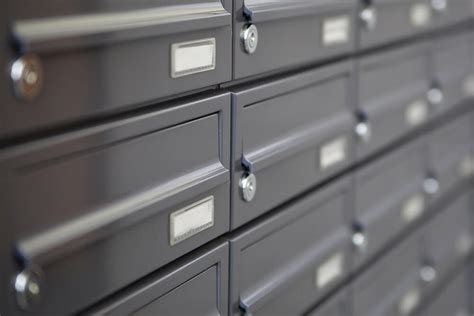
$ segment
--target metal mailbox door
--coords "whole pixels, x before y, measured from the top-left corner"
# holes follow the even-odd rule
[[[232,33],[231,1],[212,0],[208,1],[188,0],[163,1],[125,0],[119,3],[75,0],[65,2],[52,0],[44,1],[39,6],[35,1],[23,0],[9,1],[11,20],[9,33],[13,40],[11,78],[14,90],[2,97],[1,117],[9,118],[1,121],[0,137],[36,130],[153,104],[159,100],[191,91],[211,87],[231,79]]]
[[[356,130],[359,140],[356,147],[356,159],[362,159],[378,151],[425,124],[429,117],[431,108],[427,98],[428,86],[428,68],[427,47],[424,43],[419,45],[404,47],[395,51],[381,53],[362,58],[358,62],[358,81],[359,89],[358,111],[359,121]]]
[[[181,259],[143,279],[96,306],[82,313],[86,315],[134,315],[138,316],[155,315],[175,315],[179,316],[192,315],[227,315],[228,265],[228,247],[227,243],[208,245],[191,254],[191,258]]]
[[[357,0],[334,0],[330,1],[316,0],[282,0],[278,1],[266,0],[236,0],[234,4],[234,79],[238,79],[287,68],[300,66],[354,51],[355,41],[356,10]]]
[[[339,172],[352,163],[354,118],[350,106],[351,84],[351,63],[347,62],[272,81],[267,81],[249,85],[233,92],[233,120],[234,168],[232,191],[233,196],[232,227],[237,227],[311,188]]]
[[[423,139],[407,145],[368,165],[355,173],[354,226],[353,240],[356,246],[355,260],[355,266],[359,266],[374,255],[405,229],[417,222],[426,211],[427,201],[423,186],[425,177],[426,161],[425,143]]]
[[[1,200],[1,208],[7,210],[10,221],[1,224],[12,227],[15,256],[24,272],[34,274],[38,268],[45,279],[44,298],[36,305],[23,307],[42,313],[69,313],[109,294],[229,230],[230,144],[230,94],[214,94],[204,98],[180,104],[175,104],[136,116],[75,131],[11,148],[0,153],[0,166],[3,175],[2,188],[5,198]],[[145,260],[131,260],[131,258],[148,258]]]
[[[259,221],[242,231],[238,231],[230,237],[231,265],[230,314],[238,315],[242,312],[255,315],[300,314],[307,311],[332,289],[341,282],[350,270],[350,256],[351,252],[350,235],[350,228],[347,222],[351,203],[351,182],[349,178],[344,178],[334,184],[321,190],[314,192],[275,211],[271,217]]]

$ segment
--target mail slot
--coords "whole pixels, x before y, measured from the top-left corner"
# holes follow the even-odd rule
[[[471,279],[469,266],[467,266],[451,279],[447,285],[441,289],[437,296],[433,298],[431,302],[423,311],[421,315],[425,316],[440,315],[454,315],[463,316],[471,314],[471,302],[472,304],[471,287],[469,281]]]
[[[228,250],[227,243],[201,248],[190,257],[173,263],[149,276],[83,313],[85,315],[135,315],[139,316],[154,315],[223,315],[227,314],[228,266]]]
[[[460,32],[458,29],[457,33],[451,33],[446,36],[440,37],[434,41],[432,50],[433,68],[432,81],[430,89],[428,93],[428,97],[433,99],[433,104],[434,112],[441,115],[458,106],[469,97],[474,96],[474,82],[470,75],[472,74],[472,51],[469,34]]]
[[[237,227],[303,192],[347,167],[353,160],[352,155],[354,118],[350,108],[351,84],[351,63],[343,63],[271,81],[266,81],[246,86],[233,91],[234,135],[234,165],[232,226]]]
[[[309,309],[344,279],[350,269],[350,256],[351,250],[349,226],[347,220],[351,205],[351,190],[349,178],[344,178],[334,184],[310,194],[275,211],[274,215],[253,224],[243,231],[238,231],[230,237],[231,265],[230,280],[231,284],[230,295],[230,314],[273,315],[277,314],[294,315],[301,314]]]
[[[395,51],[385,52],[361,58],[358,62],[359,99],[358,110],[358,127],[364,128],[355,128],[359,139],[356,147],[357,159],[361,159],[383,148],[425,124],[429,118],[431,106],[427,98],[428,86],[428,70],[427,47],[424,43],[419,45],[404,47]]]
[[[10,135],[131,109],[151,104],[169,96],[213,86],[231,79],[231,30],[232,26],[231,1],[226,0],[194,1],[188,0],[164,1],[138,1],[128,0],[117,3],[86,3],[81,0],[73,0],[65,2],[50,0],[37,4],[27,0],[9,1],[11,15],[10,36],[13,40],[13,49],[16,60],[12,60],[11,79],[14,88],[11,94],[2,97],[1,117],[10,117],[2,122],[0,136]]]
[[[300,66],[340,55],[352,51],[355,45],[356,1],[350,0],[334,0],[330,1],[318,0],[282,0],[278,1],[268,0],[236,0],[234,5],[234,77],[237,79],[286,68]]]
[[[439,200],[443,198],[473,176],[474,172],[474,158],[472,152],[472,118],[468,115],[463,115],[460,117],[456,118],[434,130],[429,137],[429,149],[430,171],[431,175],[436,182],[437,189],[431,195],[432,204],[436,204]]]
[[[411,143],[368,165],[355,173],[355,187],[354,232],[353,239],[356,249],[354,261],[356,266],[360,265],[378,252],[405,229],[419,221],[426,211],[427,198],[423,188],[426,164],[426,153],[424,139]]]
[[[99,125],[15,147],[1,153],[2,188],[5,198],[1,202],[1,208],[11,216],[15,255],[24,270],[29,275],[39,269],[45,280],[44,299],[33,310],[43,314],[68,313],[100,299],[229,230],[229,189],[230,133],[229,94],[216,94],[192,102],[176,104],[137,116]]]
[[[424,295],[421,281],[419,277],[420,261],[420,247],[421,243],[419,234],[415,234],[410,236],[381,258],[373,265],[361,275],[356,278],[352,285],[353,301],[353,315],[361,316],[364,315],[412,315],[420,306]]]
[[[437,213],[435,217],[430,220],[425,230],[424,254],[427,267],[432,269],[435,279],[428,281],[435,281],[442,280],[448,276],[453,270],[464,264],[465,260],[471,252],[473,242],[471,229],[472,219],[472,210],[470,202],[471,194],[467,192],[458,197]],[[433,287],[438,282],[428,282],[428,287]]]
[[[359,41],[360,48],[366,48],[383,44],[409,37],[429,30],[434,26],[434,21],[433,11],[428,0],[360,0],[359,13]]]

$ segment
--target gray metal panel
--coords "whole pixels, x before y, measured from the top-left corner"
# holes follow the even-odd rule
[[[447,26],[464,21],[472,17],[473,11],[473,4],[471,0],[451,0],[446,2],[446,9],[439,11],[439,12],[435,10],[434,17],[435,26],[438,28]]]
[[[437,114],[442,114],[456,106],[474,93],[469,85],[474,83],[469,82],[469,77],[472,73],[471,58],[472,53],[469,38],[470,33],[463,33],[458,31],[439,38],[434,43],[431,50],[433,61],[433,75],[432,82],[438,86],[443,94],[443,99],[441,103],[434,108]]]
[[[357,0],[334,0],[330,1],[314,0],[285,0],[281,1],[261,0],[236,0],[234,4],[234,78],[238,79],[284,68],[299,66],[326,58],[332,57],[353,51],[355,46],[356,12]],[[258,45],[256,51],[252,54],[246,54],[241,43],[240,33],[243,27],[249,23],[254,24],[258,30]],[[337,39],[328,42],[324,41],[325,24],[330,37],[336,35]],[[331,22],[341,18],[346,22],[332,25]]]
[[[363,49],[387,43],[409,37],[414,35],[431,29],[434,24],[434,17],[432,13],[429,0],[403,0],[399,1],[395,0],[373,0],[369,1],[359,1],[362,3],[366,2],[371,3],[371,7],[375,8],[377,17],[375,27],[371,28],[366,27],[362,21],[359,21],[359,47]],[[418,15],[423,13],[422,10],[426,14],[425,18],[421,17],[416,17],[418,10]],[[359,6],[361,11],[366,7],[363,3]]]
[[[429,263],[436,269],[439,279],[443,279],[455,267],[470,254],[473,242],[471,228],[471,210],[470,193],[464,193],[453,201],[445,208],[440,211],[427,225],[424,240],[424,255]]]
[[[232,227],[237,227],[260,215],[287,200],[306,190],[351,164],[353,160],[353,115],[351,109],[351,63],[344,63],[327,67],[274,81],[266,81],[234,91],[233,102],[234,123],[233,127],[234,161],[232,223]],[[246,172],[253,172],[257,179],[257,188],[255,198],[248,203],[243,199],[240,191],[239,182]]]
[[[429,166],[430,172],[436,177],[439,182],[439,189],[436,195],[431,198],[431,203],[436,204],[437,201],[451,191],[462,182],[468,179],[474,172],[473,168],[472,137],[472,121],[470,116],[463,116],[433,130],[429,138]]]
[[[354,220],[357,226],[364,232],[367,239],[367,245],[363,250],[355,252],[355,266],[359,266],[380,250],[391,240],[404,229],[415,222],[425,212],[427,199],[423,190],[423,183],[425,175],[426,161],[425,141],[422,139],[405,146],[366,166],[355,173],[354,208]]]
[[[231,253],[231,266],[230,313],[237,315],[243,310],[249,313],[260,315],[284,314],[289,315],[301,314],[310,308],[350,272],[350,259],[351,247],[348,220],[351,204],[351,183],[349,178],[344,178],[334,184],[310,194],[276,211],[273,216],[256,222],[242,232],[237,231],[230,239]]]
[[[218,245],[214,244],[206,246],[160,270],[122,291],[96,306],[88,310],[83,314],[90,315],[181,315],[227,315],[228,271],[228,243]]]
[[[430,110],[426,95],[428,88],[428,72],[427,45],[421,44],[414,46],[410,46],[389,52],[384,52],[362,58],[358,62],[358,85],[359,95],[358,106],[362,116],[366,117],[371,129],[371,138],[367,141],[358,141],[356,159],[361,159],[385,146],[423,124],[429,117]]]
[[[315,309],[304,315],[311,316],[343,316],[352,315],[351,304],[349,293],[349,289],[346,287],[330,297],[330,298]]]
[[[39,6],[34,0],[12,1],[11,32],[17,43],[19,54],[28,53],[38,54],[41,59],[45,73],[44,84],[41,94],[36,100],[28,102],[16,100],[11,93],[2,96],[0,116],[6,118],[1,124],[0,138],[51,126],[112,113],[150,104],[158,99],[214,85],[231,79],[231,15],[223,6],[220,0],[202,1],[190,0],[168,1],[125,1],[120,4],[108,1],[98,3],[94,1],[48,1]],[[216,46],[215,69],[175,78],[171,78],[171,44],[215,38]],[[225,0],[225,6],[229,7],[230,0]]]
[[[230,98],[229,94],[215,94],[202,99],[176,104],[137,116],[64,134],[5,150],[0,154],[4,198],[0,202],[10,221],[4,224],[12,228],[16,255],[22,266],[36,265],[44,270],[46,281],[44,300],[37,310],[43,313],[69,313],[103,297],[229,230]],[[184,230],[182,241],[173,246],[171,214],[212,196],[207,208],[212,214],[208,221],[188,232]],[[130,258],[148,258],[145,260],[130,260]]]
[[[471,315],[470,308],[469,306],[471,297],[469,287],[469,272],[467,267],[466,269],[460,272],[442,291],[439,295],[432,300],[430,305],[423,311],[422,315],[427,316],[457,315],[460,316]]]
[[[397,315],[404,314],[394,312],[399,309],[404,297],[412,291],[418,292],[421,296],[422,292],[421,283],[418,276],[421,263],[420,252],[421,239],[419,234],[415,233],[392,249],[362,274],[358,276],[352,284],[353,294],[353,315]]]

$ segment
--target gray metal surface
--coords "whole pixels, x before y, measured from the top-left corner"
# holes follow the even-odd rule
[[[429,106],[426,96],[428,89],[428,74],[427,45],[423,43],[415,46],[406,46],[399,49],[367,56],[358,60],[358,109],[362,115],[366,117],[371,127],[371,135],[370,140],[365,142],[359,141],[356,147],[356,158],[361,159],[412,131],[425,123],[429,118]]]
[[[356,8],[357,0],[335,0],[331,1],[317,0],[285,0],[279,1],[263,0],[235,0],[234,5],[234,30],[233,34],[234,60],[234,80],[271,71],[298,66],[343,54],[354,50],[355,44]],[[253,24],[257,27],[259,40],[258,45],[254,53],[248,54],[243,48],[240,35],[241,30],[248,24]]]
[[[44,70],[43,89],[35,100],[26,102],[15,99],[11,93],[1,95],[0,123],[0,138],[34,130],[117,112],[150,104],[161,98],[211,86],[231,80],[231,36],[232,18],[229,0],[198,1],[194,0],[164,1],[124,1],[120,3],[84,1],[46,1],[40,5],[33,0],[10,1],[11,9],[9,13],[10,27],[10,36],[13,40],[13,48],[16,55],[35,54],[41,59]],[[215,39],[215,68],[194,74],[172,78],[172,45],[204,39]]]
[[[346,316],[352,314],[351,305],[352,307],[348,286],[338,292],[320,305],[315,309],[304,315],[313,316]]]
[[[422,139],[405,146],[355,172],[354,193],[354,220],[355,226],[362,230],[367,240],[365,247],[354,254],[355,266],[359,266],[380,250],[391,240],[404,229],[415,223],[426,210],[426,198],[423,188],[426,164],[426,156],[425,143]]]
[[[418,295],[418,302],[421,298],[422,292],[422,286],[421,281],[418,276],[421,263],[420,248],[420,234],[415,234],[410,236],[395,247],[361,275],[356,278],[352,285],[353,297],[353,315],[403,315],[399,309],[407,307],[403,301],[405,297],[412,295],[415,300]],[[418,303],[413,299],[412,303]]]
[[[269,315],[282,314],[291,315],[300,314],[308,310],[325,294],[343,279],[350,270],[350,256],[351,250],[348,218],[350,211],[351,195],[350,178],[344,178],[334,184],[289,204],[267,219],[259,221],[241,232],[237,232],[230,237],[231,264],[230,281],[230,314],[237,315],[243,311],[255,315]]]
[[[232,190],[233,197],[232,220],[232,227],[237,227],[301,193],[346,167],[353,161],[353,115],[351,109],[352,84],[350,62],[336,65],[273,81],[267,81],[256,85],[252,85],[233,91],[233,142],[234,146],[233,157],[234,172]],[[244,200],[241,191],[240,180],[247,172],[256,175],[257,187],[255,197],[249,202]]]
[[[32,309],[41,313],[68,313],[92,303],[228,231],[229,226],[230,94],[216,94],[209,97],[167,107],[133,117],[15,147],[1,152],[2,190],[1,209],[5,210],[11,230],[12,247],[20,268],[38,267],[42,270],[45,280],[43,300]],[[205,211],[194,203],[207,200]],[[202,214],[210,218],[201,224]],[[16,271],[8,271],[11,279]],[[187,217],[175,218],[176,213]]]
[[[165,268],[156,272],[94,307],[84,312],[85,315],[174,315],[178,316],[193,315],[227,315],[228,271],[228,244],[220,242],[208,245]]]
[[[418,33],[424,32],[431,29],[434,24],[434,18],[429,0],[404,0],[400,1],[396,0],[374,0],[364,1],[360,1],[359,14],[368,6],[374,9],[376,16],[376,24],[372,27],[367,27],[363,21],[359,20],[359,48],[367,48],[410,37]]]

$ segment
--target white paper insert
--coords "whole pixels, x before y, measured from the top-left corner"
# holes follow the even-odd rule
[[[195,41],[172,44],[171,51],[171,77],[176,78],[215,69],[216,55],[216,43],[215,38],[204,39]]]
[[[174,212],[170,216],[170,244],[174,245],[214,225],[214,197],[210,196],[200,201]]]
[[[347,155],[346,150],[347,152],[347,140],[343,137],[341,137],[323,145],[320,150],[320,168],[323,170],[328,168],[341,162],[345,160]]]
[[[417,100],[412,103],[406,108],[405,115],[405,119],[408,125],[413,127],[414,126],[420,125],[422,123],[427,120],[428,114],[428,105],[425,101],[421,100]]]
[[[318,267],[316,274],[316,283],[318,290],[324,287],[342,275],[344,262],[344,257],[342,253],[337,253],[332,256]]]
[[[425,200],[423,195],[421,194],[415,194],[407,200],[405,202],[402,207],[401,216],[404,221],[408,223],[411,222],[417,218],[423,213],[425,206]]]
[[[345,43],[349,41],[350,27],[350,21],[349,16],[345,15],[331,17],[323,20],[322,35],[322,41],[324,46],[328,46],[340,44]]]
[[[421,295],[420,297],[420,292],[418,288],[414,288],[410,290],[409,290],[402,298],[399,303],[399,309],[400,315],[409,315],[418,305],[420,301]]]

